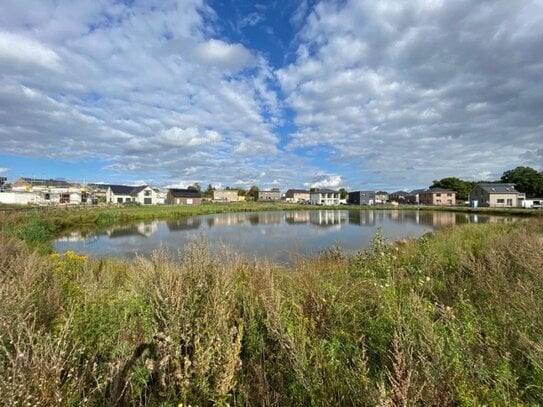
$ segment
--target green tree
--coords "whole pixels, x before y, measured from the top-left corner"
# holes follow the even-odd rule
[[[516,189],[520,192],[526,193],[526,197],[539,197],[543,196],[543,174],[532,168],[520,166],[512,170],[507,171],[502,174],[501,181],[503,182],[516,184]]]
[[[456,193],[457,199],[462,200],[467,200],[469,196],[469,193],[476,183],[475,182],[467,181],[454,177],[447,177],[440,180],[434,180],[430,188],[440,188],[449,189],[457,192]]]
[[[200,188],[199,182],[198,184],[197,182],[193,184],[188,187],[189,190],[197,190],[199,193],[201,190],[201,186]]]
[[[344,199],[347,198],[348,192],[345,188],[340,188],[338,191],[340,195],[340,199]]]
[[[258,199],[259,186],[254,185],[253,186],[252,185],[247,193],[247,195],[251,197],[256,200]]]
[[[238,189],[237,187],[238,192],[238,196],[245,196],[247,191],[243,188],[239,187]]]
[[[213,195],[213,191],[216,189],[211,185],[213,184],[208,184],[207,190],[203,192],[203,195],[206,197],[212,197]]]

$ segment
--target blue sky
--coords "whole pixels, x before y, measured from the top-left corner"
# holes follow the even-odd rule
[[[503,172],[522,164],[543,170],[543,4],[536,0],[460,1],[431,0],[251,1],[201,0],[125,1],[103,0],[64,2],[49,0],[4,0],[0,5],[0,174],[12,180],[20,177],[63,178],[83,182],[146,183],[158,186],[186,186],[198,181],[201,185],[295,188],[316,186],[395,190],[429,186],[433,180],[452,175],[472,180],[498,179]]]

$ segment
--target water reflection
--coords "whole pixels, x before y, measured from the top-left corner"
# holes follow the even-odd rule
[[[516,218],[440,211],[366,210],[310,210],[302,211],[221,214],[197,216],[165,221],[139,222],[128,225],[111,227],[99,232],[71,232],[54,242],[57,251],[73,250],[96,256],[117,257],[132,257],[137,254],[147,254],[162,246],[175,251],[183,248],[185,244],[203,236],[213,244],[227,244],[249,256],[266,257],[274,261],[288,262],[287,253],[291,255],[293,251],[302,255],[313,255],[324,248],[336,245],[347,251],[356,251],[368,246],[379,227],[387,238],[392,240],[418,236],[430,231],[467,223],[512,222]]]

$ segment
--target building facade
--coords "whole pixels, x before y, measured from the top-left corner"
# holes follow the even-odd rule
[[[375,191],[355,191],[353,192],[349,192],[348,197],[348,203],[355,205],[374,205],[376,202],[376,195]]]
[[[340,196],[339,192],[329,189],[321,189],[310,192],[310,203],[314,205],[326,205],[324,206],[339,205],[340,203]]]
[[[281,193],[280,191],[272,190],[262,190],[258,191],[258,200],[261,201],[273,201],[280,200],[281,198]]]
[[[222,202],[238,202],[238,190],[214,190],[213,193],[213,201]]]
[[[166,203],[173,205],[198,205],[202,203],[202,197],[200,192],[196,190],[190,189],[169,189],[167,194]]]
[[[469,200],[472,207],[498,207],[502,208],[507,207],[521,207],[523,202],[526,198],[524,193],[518,192],[515,188],[515,184],[507,183],[479,183],[469,192]]]
[[[109,185],[106,195],[106,202],[119,204],[122,203],[128,203],[132,202],[144,205],[153,205],[157,204],[157,194],[154,189],[146,185],[142,186]]]
[[[419,193],[418,198],[420,204],[426,205],[447,206],[451,206],[455,205],[456,201],[456,192],[452,190],[443,189],[439,188],[433,188]]]
[[[310,194],[309,191],[305,190],[297,189],[289,189],[285,194],[285,202],[296,203],[309,202],[310,198]]]

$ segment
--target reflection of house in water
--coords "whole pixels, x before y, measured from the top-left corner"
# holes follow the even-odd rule
[[[240,224],[244,223],[246,219],[247,214],[234,213],[232,214],[223,214],[219,215],[211,216],[207,218],[207,223],[209,227],[218,226],[224,226]]]
[[[315,224],[321,226],[329,226],[338,225],[345,222],[346,218],[346,214],[344,211],[334,210],[323,210],[321,211],[314,211],[310,213],[310,223]]]
[[[363,210],[361,211],[349,211],[349,224],[363,225],[372,226],[376,224],[375,215],[375,211],[371,210]]]
[[[310,212],[308,211],[295,211],[293,212],[286,212],[285,215],[285,219],[286,223],[290,224],[303,223],[309,223],[310,221]]]
[[[443,228],[455,225],[456,223],[456,213],[448,212],[432,211],[432,225],[436,228]]]
[[[125,227],[117,227],[106,230],[106,234],[111,238],[134,236],[136,235],[148,237],[155,233],[158,229],[157,222],[140,222],[140,223],[132,225]]]
[[[280,224],[284,213],[280,212],[261,212],[263,213],[258,213],[258,224]]]
[[[202,223],[202,219],[199,217],[188,217],[180,219],[174,220],[169,220],[166,222],[167,226],[170,231],[176,231],[185,230],[198,229]]]

